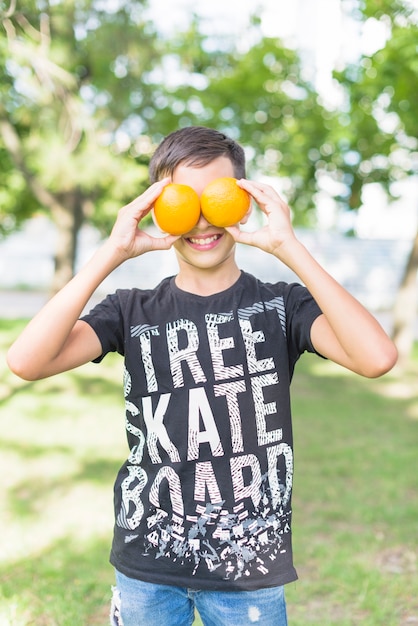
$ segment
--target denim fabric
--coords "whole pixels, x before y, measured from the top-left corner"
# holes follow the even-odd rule
[[[189,626],[193,624],[195,607],[198,611],[204,626],[287,626],[286,609],[283,586],[252,591],[224,592],[220,591],[192,590],[185,588],[148,583],[127,577],[119,572],[115,572],[117,585],[114,591],[114,599],[111,618],[113,626]]]

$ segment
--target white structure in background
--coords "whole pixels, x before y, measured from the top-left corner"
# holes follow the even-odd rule
[[[410,246],[409,240],[387,240],[351,238],[327,231],[317,232],[299,230],[298,237],[326,269],[369,308],[375,311],[387,311],[393,306],[393,301]],[[33,315],[44,302],[52,281],[54,267],[53,258],[57,231],[45,216],[39,216],[26,222],[22,232],[12,234],[6,240],[0,241],[0,318]],[[116,289],[133,287],[152,288],[165,277],[176,273],[178,266],[172,251],[156,251],[128,261],[114,271],[101,285],[93,301]],[[264,281],[276,282],[280,280],[290,282],[298,280],[290,270],[276,259],[253,247],[241,245],[237,246],[237,262],[242,269],[253,273]],[[79,249],[78,266],[84,264],[100,244],[99,233],[87,225],[82,230]]]

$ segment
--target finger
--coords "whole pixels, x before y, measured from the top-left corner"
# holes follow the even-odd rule
[[[147,204],[152,205],[162,192],[165,186],[170,182],[170,177],[165,178],[160,180],[154,183],[149,187],[148,187],[146,191],[135,199],[134,202],[140,200],[141,202],[145,201]]]
[[[128,204],[125,208],[132,211],[135,218],[140,219],[150,211],[154,203],[161,193],[164,187],[170,182],[170,178],[168,177],[154,183],[145,191]]]
[[[175,242],[181,237],[179,236],[167,235],[163,237],[150,237],[152,244],[152,250],[166,250],[170,249]]]
[[[268,202],[273,201],[279,202],[283,202],[279,195],[274,188],[269,185],[261,183],[254,181],[250,181],[246,179],[241,179],[238,183],[240,187],[246,190],[256,201],[260,206],[264,205]]]
[[[241,231],[237,226],[233,226],[229,227],[225,227],[225,229],[233,238],[236,242],[248,245],[254,245],[254,237],[252,232],[245,231]]]
[[[268,192],[268,191],[276,193],[273,187],[265,183],[260,182],[247,179],[241,179],[236,183],[240,186],[248,190],[257,190],[263,192]]]

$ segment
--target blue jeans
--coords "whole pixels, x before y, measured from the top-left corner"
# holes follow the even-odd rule
[[[287,626],[286,607],[283,586],[251,591],[217,591],[191,590],[186,588],[148,583],[127,577],[116,570],[116,586],[114,590],[111,617],[112,626],[192,626],[194,619],[194,608],[198,611],[204,626]]]

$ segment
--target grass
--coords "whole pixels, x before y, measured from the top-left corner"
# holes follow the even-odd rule
[[[302,357],[293,384],[293,405],[296,459],[296,473],[293,502],[295,562],[300,579],[286,588],[290,626],[410,626],[418,623],[418,492],[417,488],[418,396],[418,354],[406,369],[372,381],[357,377],[331,364],[310,356]],[[112,528],[112,485],[115,474],[126,453],[120,359],[109,357],[100,366],[94,365],[44,381],[30,384],[16,379],[0,362],[0,467],[3,488],[0,497],[0,626],[106,626],[113,573],[108,557]],[[24,322],[4,321],[0,323],[0,346],[3,354]]]

